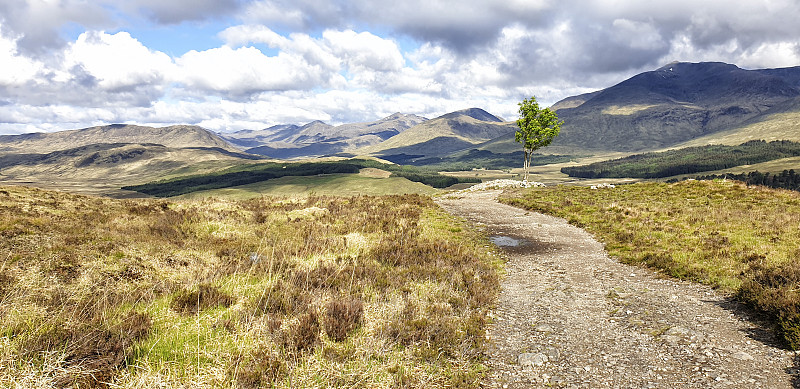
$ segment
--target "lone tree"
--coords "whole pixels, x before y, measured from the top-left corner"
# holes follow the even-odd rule
[[[547,108],[541,110],[534,96],[518,104],[520,117],[516,122],[519,128],[515,135],[515,141],[522,144],[524,153],[524,181],[528,181],[530,162],[534,151],[542,147],[548,146],[559,133],[563,121],[559,121],[556,113]]]

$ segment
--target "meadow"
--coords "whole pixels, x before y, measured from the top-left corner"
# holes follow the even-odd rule
[[[498,291],[502,260],[486,239],[441,211],[429,197],[419,195],[283,198],[173,200],[155,199],[119,200],[20,187],[1,187],[0,198],[0,387],[153,388],[363,387],[384,388],[479,387],[486,373],[483,361],[487,314]]]
[[[789,349],[800,349],[800,250],[800,193],[745,184],[729,180],[691,181],[672,183],[639,183],[606,189],[592,189],[588,187],[562,186],[521,190],[507,193],[500,198],[505,203],[564,218],[573,224],[586,229],[603,242],[608,253],[624,263],[650,267],[668,276],[704,283],[731,294],[763,313],[774,322],[777,333]]]

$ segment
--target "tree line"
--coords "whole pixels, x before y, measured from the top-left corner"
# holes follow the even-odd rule
[[[662,152],[654,152],[639,154],[617,159],[593,163],[587,165],[561,168],[562,172],[572,177],[589,178],[661,178],[707,171],[721,170],[743,165],[748,165],[796,156],[800,156],[800,143],[789,141],[776,141],[768,142],[761,140],[752,140],[737,146],[717,145],[700,146]]]
[[[351,174],[358,173],[360,169],[369,167],[382,169],[391,172],[393,176],[401,177],[437,188],[444,188],[462,182],[475,183],[481,180],[473,178],[459,178],[441,175],[437,172],[406,166],[384,164],[376,161],[355,159],[345,161],[298,163],[265,163],[241,165],[218,172],[181,177],[151,182],[140,185],[127,186],[122,189],[135,191],[157,197],[171,197],[199,191],[224,188],[255,183],[287,176],[312,176],[324,174]]]
[[[728,179],[744,182],[748,185],[759,185],[774,188],[793,190],[800,191],[800,176],[793,169],[789,169],[777,174],[765,173],[756,171],[738,174],[727,173],[722,175],[705,175],[696,177],[696,179],[701,180]]]

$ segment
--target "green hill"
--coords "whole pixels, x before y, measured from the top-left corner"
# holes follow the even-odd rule
[[[425,156],[441,156],[456,151],[462,150],[495,138],[515,132],[513,123],[504,122],[500,119],[480,109],[473,108],[447,114],[424,122],[408,129],[376,145],[359,149],[355,152],[361,155],[385,156],[403,154]]]

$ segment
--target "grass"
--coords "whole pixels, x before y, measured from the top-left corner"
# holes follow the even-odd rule
[[[139,185],[127,186],[121,189],[135,191],[157,197],[174,197],[201,191],[206,191],[255,184],[286,177],[309,177],[336,174],[355,174],[364,169],[377,169],[389,172],[391,176],[403,178],[437,188],[444,188],[463,182],[479,182],[480,180],[469,178],[458,178],[441,175],[437,171],[424,170],[416,167],[387,164],[372,160],[358,159],[348,160],[287,163],[270,162],[250,164],[244,164],[212,173],[186,176],[161,180]]]
[[[800,251],[797,246],[800,236],[800,193],[759,187],[748,187],[736,181],[685,181],[673,184],[657,183],[640,183],[596,190],[585,187],[563,186],[517,191],[503,196],[503,202],[567,219],[570,223],[585,228],[602,241],[610,254],[625,263],[652,267],[670,276],[704,283],[732,294],[773,318],[777,331],[788,347],[797,349],[800,345]]]
[[[733,129],[718,132],[688,141],[676,147],[682,147],[701,146],[711,144],[718,144],[735,145],[752,140],[763,139],[768,141],[783,140],[800,141],[800,125],[798,125],[800,116],[800,112],[779,112],[771,114],[760,120],[753,122],[747,122],[741,126]]]
[[[743,165],[748,165],[786,158],[800,155],[800,143],[788,141],[750,141],[737,146],[711,145],[632,155],[623,158],[593,163],[588,165],[561,168],[563,172],[573,177],[594,178],[623,178],[627,177],[636,178],[661,178],[683,174],[695,173],[730,168]]]
[[[322,195],[342,196],[371,195],[376,196],[398,194],[414,194],[433,195],[439,191],[429,186],[398,177],[378,178],[367,177],[351,174],[338,174],[334,175],[303,177],[296,176],[279,178],[252,184],[212,190],[195,192],[180,197],[193,200],[208,197],[220,197],[242,199],[260,197],[264,195],[275,196]]]
[[[491,252],[487,241],[440,210],[429,197],[417,195],[336,197],[312,196],[302,199],[262,197],[245,200],[214,199],[171,201],[158,199],[114,200],[20,187],[0,187],[0,350],[0,387],[67,386],[95,388],[114,387],[379,387],[479,387],[487,371],[482,362],[488,311],[498,291],[499,258]]]

